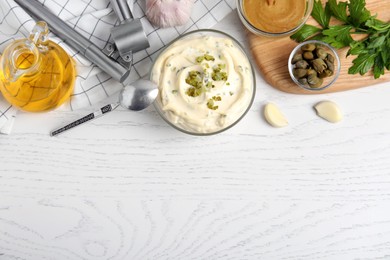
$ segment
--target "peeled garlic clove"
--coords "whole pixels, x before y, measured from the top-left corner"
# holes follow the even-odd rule
[[[288,121],[287,120],[275,104],[271,103],[269,103],[265,105],[264,110],[264,115],[266,120],[271,126],[278,127],[284,127],[288,125]]]
[[[330,122],[335,123],[336,123],[342,120],[343,116],[341,111],[337,104],[331,101],[324,101],[317,103],[314,107],[318,116]]]

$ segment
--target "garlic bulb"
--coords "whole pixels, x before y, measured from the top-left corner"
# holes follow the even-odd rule
[[[184,25],[189,20],[193,6],[195,0],[146,0],[146,15],[149,21],[156,26],[163,27],[171,27],[175,26]]]

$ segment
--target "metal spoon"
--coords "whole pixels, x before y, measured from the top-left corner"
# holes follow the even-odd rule
[[[51,136],[55,136],[91,120],[100,117],[105,114],[114,110],[120,105],[124,108],[134,111],[138,111],[142,110],[146,108],[153,103],[156,98],[158,94],[158,88],[156,84],[149,80],[141,79],[129,85],[128,85],[122,89],[119,95],[119,99],[118,103],[114,104],[109,104],[100,108],[100,109],[81,118],[65,126],[55,130],[50,133]]]

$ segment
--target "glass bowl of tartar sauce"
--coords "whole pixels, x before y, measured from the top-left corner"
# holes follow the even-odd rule
[[[255,77],[254,70],[248,57],[240,43],[229,35],[219,31],[207,29],[201,29],[184,34],[165,47],[154,62],[149,78],[159,86],[159,94],[154,104],[157,111],[165,121],[176,129],[188,134],[197,135],[210,135],[220,133],[233,126],[243,118],[252,105],[255,95]]]

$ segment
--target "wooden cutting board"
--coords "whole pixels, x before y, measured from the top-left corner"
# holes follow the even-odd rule
[[[352,66],[352,60],[357,56],[352,56],[346,57],[347,47],[338,51],[341,62],[341,71],[339,77],[333,86],[325,90],[319,91],[308,91],[301,88],[294,84],[289,75],[287,67],[288,58],[290,53],[297,44],[288,37],[278,38],[270,38],[257,36],[249,32],[248,35],[251,51],[260,70],[265,80],[272,86],[284,92],[299,94],[311,94],[326,93],[349,90],[390,81],[390,72],[386,71],[384,76],[375,80],[371,72],[363,76],[358,75],[352,75],[348,74],[348,68]],[[366,0],[367,9],[373,14],[377,13],[379,19],[386,21],[390,20],[390,0]],[[307,24],[318,25],[311,16]]]

